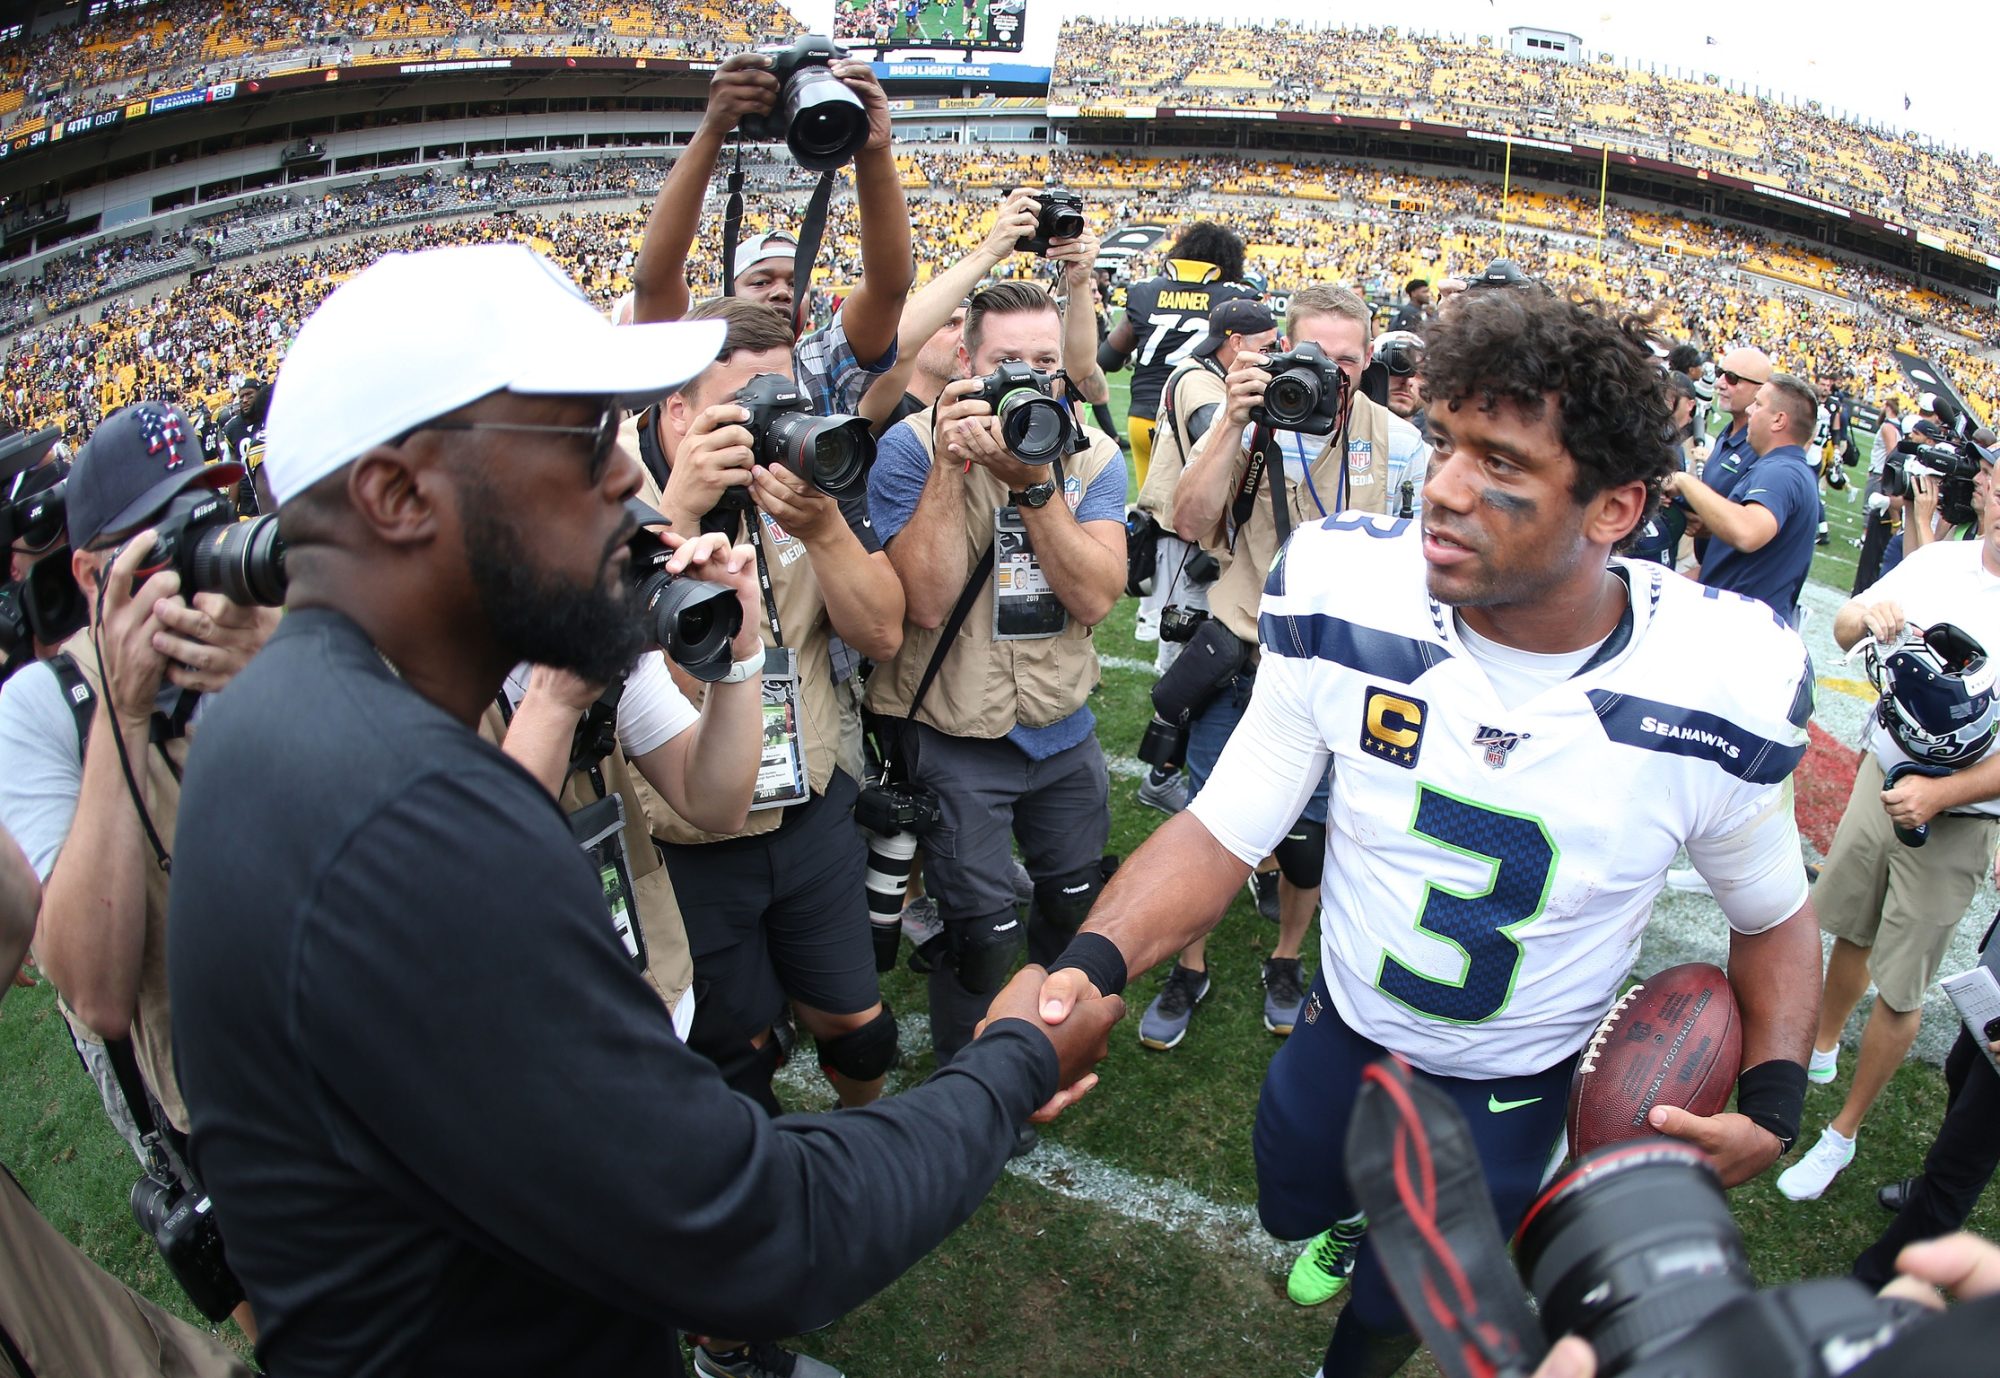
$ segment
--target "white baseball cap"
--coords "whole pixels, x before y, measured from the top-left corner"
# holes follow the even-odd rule
[[[795,236],[783,231],[772,231],[753,237],[738,247],[734,257],[732,279],[740,278],[758,263],[772,259],[794,260],[799,247]]]
[[[559,268],[521,244],[485,244],[388,254],[331,293],[303,324],[278,373],[268,414],[264,474],[280,505],[380,444],[501,389],[532,395],[603,397],[635,409],[665,396],[714,361],[723,347],[727,326],[722,320],[613,327]]]

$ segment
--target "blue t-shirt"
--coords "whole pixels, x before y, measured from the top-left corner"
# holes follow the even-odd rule
[[[929,474],[930,460],[915,427],[930,422],[934,413],[928,409],[892,427],[882,438],[869,478],[869,515],[885,548],[908,523],[917,506]],[[1108,521],[1124,523],[1127,478],[1123,464],[1110,464],[1083,491],[1076,476],[1067,476],[1064,498],[1072,503],[1077,522]],[[1045,760],[1084,741],[1094,729],[1095,719],[1087,703],[1067,717],[1043,727],[1016,726],[1006,738],[1032,759]]]
[[[1756,462],[1756,455],[1749,442],[1747,424],[1738,430],[1727,429],[1715,438],[1710,455],[1703,467],[1701,477],[1704,483],[1722,497],[1732,498],[1745,470]],[[1710,552],[1710,537],[1704,536],[1696,540],[1695,551],[1697,561],[1705,564]]]
[[[1762,548],[1746,553],[1715,539],[1710,542],[1708,559],[1702,564],[1702,582],[1709,587],[1737,592],[1764,602],[1790,625],[1813,557],[1819,511],[1818,480],[1800,445],[1777,446],[1745,467],[1737,477],[1730,498],[1737,503],[1762,505],[1777,519],[1778,531]]]

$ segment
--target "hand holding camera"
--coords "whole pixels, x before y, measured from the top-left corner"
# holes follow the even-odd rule
[[[740,52],[727,57],[712,75],[703,123],[716,136],[726,136],[746,120],[769,115],[780,94],[780,82],[771,70],[771,58],[760,52]]]
[[[163,600],[153,609],[162,628],[153,635],[153,648],[167,659],[166,679],[177,687],[203,693],[218,692],[248,663],[276,629],[280,616],[276,608],[236,603],[217,592],[198,592],[190,604],[178,598]]]
[[[750,420],[750,411],[732,401],[709,406],[700,413],[677,448],[662,495],[662,504],[671,511],[693,517],[711,512],[731,489],[748,487],[752,481],[754,436],[744,423]]]
[[[819,173],[839,168],[864,150],[885,151],[890,145],[891,131],[886,98],[869,64],[848,59],[846,51],[822,35],[805,35],[789,46],[764,49],[752,56],[770,78],[770,86],[760,82],[731,93],[745,108],[734,124],[747,140],[785,142],[795,162]]]
[[[1019,250],[1019,244],[1035,235],[1041,216],[1041,209],[1033,190],[1025,188],[1015,188],[995,211],[993,222],[981,246],[981,252],[988,260],[998,263]]]
[[[845,524],[837,502],[814,488],[812,484],[786,469],[760,465],[754,466],[750,491],[758,506],[778,522],[786,531],[811,547]]]
[[[733,591],[741,614],[741,624],[730,640],[731,659],[740,661],[754,655],[761,644],[761,616],[755,552],[749,544],[732,545],[726,535],[710,532],[691,538],[669,531],[658,532],[659,541],[673,554],[660,568],[671,576],[685,575],[695,580]]]
[[[1037,213],[1033,232],[1018,239],[1014,251],[1056,258],[1065,256],[1052,251],[1056,244],[1072,245],[1087,234],[1082,198],[1076,193],[1065,189],[1050,187],[1033,192]]]
[[[1239,432],[1248,424],[1254,411],[1260,407],[1271,376],[1266,369],[1267,355],[1246,348],[1239,351],[1225,380],[1227,390],[1225,418],[1229,430]]]
[[[134,588],[135,573],[147,561],[156,544],[156,532],[147,529],[126,543],[107,567],[99,566],[101,610],[97,632],[106,697],[115,717],[124,728],[143,731],[149,724],[159,690],[169,668],[169,658],[155,645],[164,628],[157,611],[170,603],[185,608],[179,599],[180,577],[173,569],[160,570]]]
[[[1265,360],[1262,366],[1269,377],[1260,403],[1249,412],[1249,420],[1260,425],[1312,435],[1330,435],[1336,431],[1350,400],[1350,385],[1347,375],[1317,344],[1307,342]]]

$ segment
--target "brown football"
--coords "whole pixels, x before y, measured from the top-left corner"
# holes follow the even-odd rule
[[[1727,1106],[1741,1065],[1741,1030],[1737,1007],[1725,973],[1710,963],[1688,963],[1664,970],[1629,988],[1604,1018],[1588,1043],[1573,1079],[1567,1115],[1568,1140],[1572,1155],[1653,1132],[1646,1121],[1655,1105],[1677,1106],[1707,1117]]]

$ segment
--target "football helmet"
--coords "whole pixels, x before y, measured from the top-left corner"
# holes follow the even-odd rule
[[[1867,657],[1868,675],[1881,695],[1876,714],[1892,739],[1914,760],[1954,768],[1967,765],[1984,755],[2000,727],[1994,696],[1997,667],[1977,640],[1950,623],[1939,623],[1892,647],[1872,646]]]

